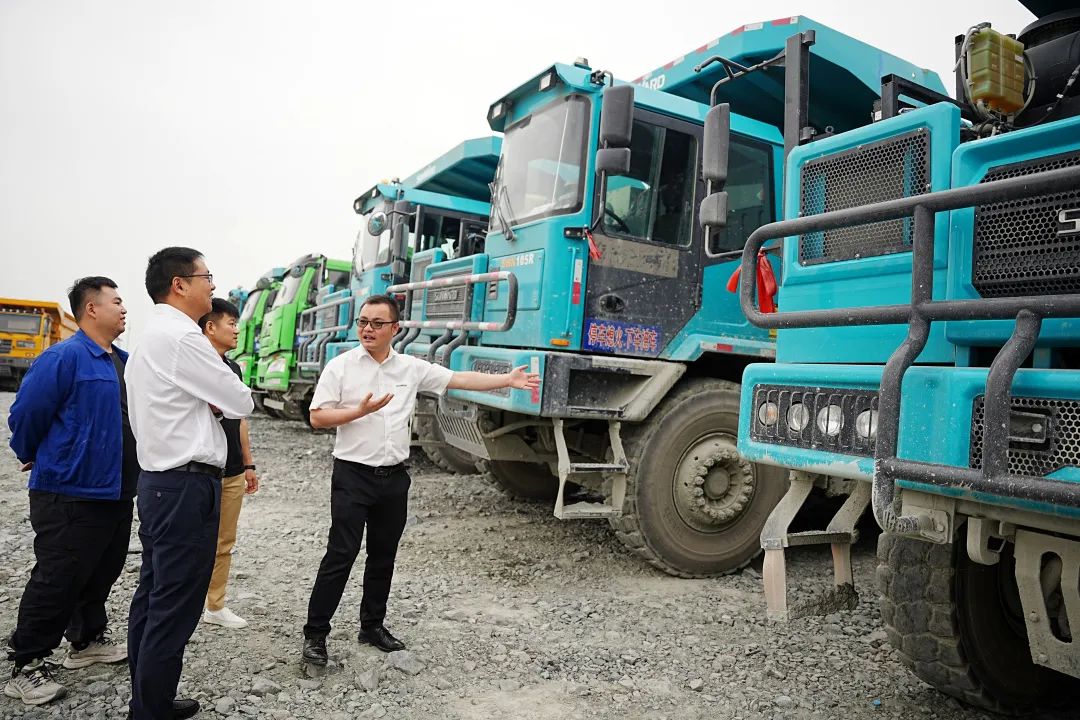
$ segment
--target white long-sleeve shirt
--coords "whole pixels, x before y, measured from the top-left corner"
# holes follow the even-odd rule
[[[227,418],[241,419],[253,411],[253,403],[249,388],[225,365],[197,324],[179,310],[167,304],[156,304],[144,335],[130,356],[125,371],[130,422],[136,440],[139,465],[145,471],[165,471],[195,461],[223,468],[227,457],[226,436],[209,405],[217,406]]]

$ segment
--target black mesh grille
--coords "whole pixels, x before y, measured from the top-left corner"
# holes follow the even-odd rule
[[[1075,225],[1060,222],[1062,212],[1080,209],[1080,187],[1067,192],[977,207],[975,212],[973,250],[972,284],[982,297],[1000,297],[1080,293],[1080,232],[1069,232]],[[1080,151],[993,168],[983,177],[983,183],[1080,165]]]
[[[874,455],[875,439],[861,437],[855,430],[857,417],[865,411],[872,411],[872,425],[875,429],[878,404],[877,392],[872,391],[782,386],[759,385],[755,387],[751,426],[751,437],[754,441],[870,457]],[[830,435],[818,428],[818,413],[831,404],[840,407],[841,424],[838,433]],[[791,427],[792,406],[801,405],[805,408],[808,421],[800,431]],[[766,402],[777,405],[776,423],[762,423],[762,407]]]
[[[1008,470],[1010,474],[1040,477],[1047,475],[1067,466],[1080,467],[1080,401],[1024,397],[1012,397],[1012,413],[1023,413],[1025,418],[1042,416],[1046,417],[1045,442],[1037,444],[1029,440],[1021,444],[1010,438]],[[970,468],[980,468],[982,464],[984,415],[984,396],[977,396],[973,403],[969,458]]]
[[[930,187],[930,134],[924,128],[872,144],[812,160],[802,166],[800,182],[801,193],[800,216],[813,215],[927,193]],[[799,262],[803,265],[882,255],[910,250],[912,223],[910,217],[846,228],[809,233],[799,237]]]

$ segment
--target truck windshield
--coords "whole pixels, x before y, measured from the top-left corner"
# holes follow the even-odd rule
[[[389,261],[391,234],[390,222],[388,221],[383,232],[377,236],[370,233],[368,229],[368,221],[372,213],[380,211],[385,213],[389,219],[391,206],[387,203],[373,209],[362,217],[362,224],[355,243],[353,257],[353,266],[354,272],[370,269],[378,265],[386,265]]]
[[[493,191],[491,221],[492,227],[505,232],[507,228],[501,226],[500,217],[512,227],[542,217],[572,212],[581,207],[588,118],[588,100],[581,95],[570,95],[551,104],[518,122],[506,130]]]
[[[303,278],[303,274],[297,277],[290,274],[285,277],[280,290],[273,304],[274,308],[281,307],[288,304],[294,300],[297,294],[300,285]]]
[[[35,315],[26,315],[20,314],[2,313],[0,316],[0,331],[12,333],[38,334],[40,326],[40,317]]]
[[[241,322],[249,320],[254,316],[257,304],[262,295],[263,291],[261,290],[255,290],[250,293],[244,306],[240,318]]]

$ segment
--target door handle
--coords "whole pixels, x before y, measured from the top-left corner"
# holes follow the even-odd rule
[[[625,308],[625,301],[617,295],[613,294],[606,294],[599,297],[599,304],[602,310],[609,313],[617,313],[622,312]]]

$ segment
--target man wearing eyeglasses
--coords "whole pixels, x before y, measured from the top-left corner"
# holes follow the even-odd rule
[[[304,634],[303,661],[320,666],[328,662],[326,638],[360,548],[366,526],[367,540],[358,640],[387,652],[404,649],[405,645],[387,630],[384,623],[398,545],[407,517],[407,495],[411,481],[403,463],[409,455],[410,422],[418,392],[440,394],[451,388],[481,391],[508,388],[527,390],[539,388],[539,374],[525,372],[525,365],[504,374],[457,372],[393,350],[390,342],[398,330],[399,310],[394,298],[378,294],[367,299],[360,309],[357,323],[360,346],[331,360],[321,374],[310,405],[310,422],[314,428],[337,428],[331,484],[331,523],[327,544],[310,599]]]
[[[197,700],[175,698],[186,645],[200,619],[213,568],[218,534],[222,476],[227,458],[227,442],[219,418],[242,419],[254,409],[249,390],[225,364],[198,325],[198,320],[212,310],[214,284],[201,253],[188,247],[169,247],[150,257],[146,272],[146,289],[155,304],[147,330],[129,359],[125,373],[130,419],[142,472],[138,480],[137,502],[143,551],[140,580],[131,605],[128,634],[128,656],[133,687],[129,718],[136,720],[168,720],[191,717],[200,710]]]

